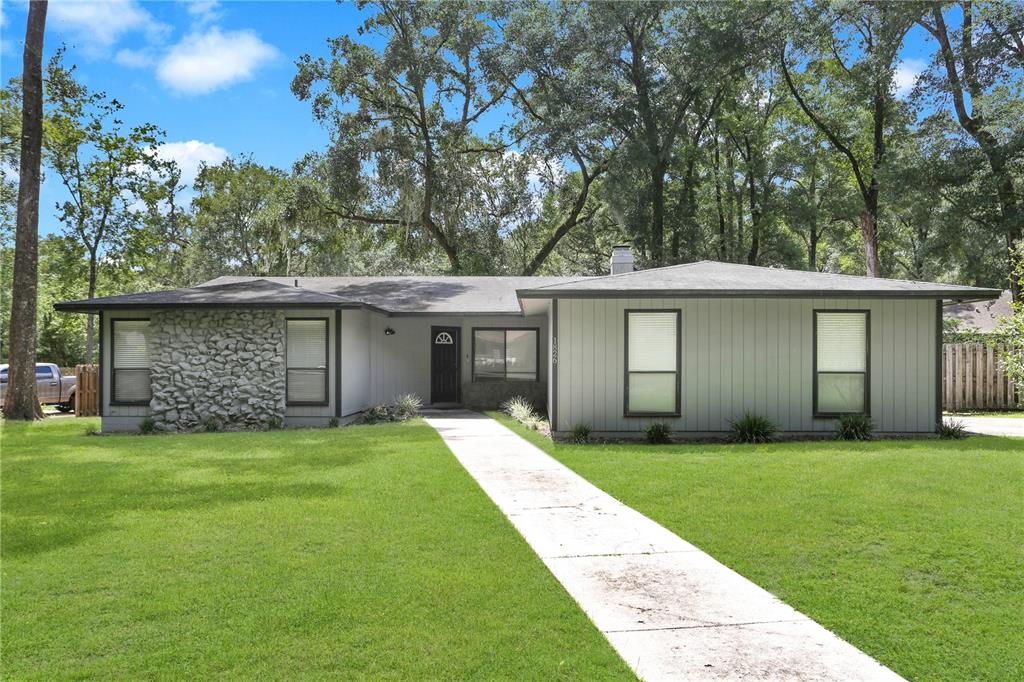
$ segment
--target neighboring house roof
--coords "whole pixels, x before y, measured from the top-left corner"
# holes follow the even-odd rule
[[[721,296],[914,297],[953,300],[981,300],[998,297],[1000,290],[800,271],[705,261],[601,277],[525,277],[503,276],[425,277],[409,276],[383,277],[220,277],[195,287],[57,303],[56,310],[86,313],[112,309],[183,307],[361,307],[395,315],[422,314],[478,315],[497,314],[523,314],[520,298]]]
[[[520,298],[589,297],[748,296],[883,297],[905,298],[914,297],[954,300],[981,300],[999,296],[1000,290],[954,285],[793,270],[708,261],[692,263],[528,288],[519,290]]]
[[[962,329],[972,330],[984,333],[990,333],[996,331],[1002,317],[1010,317],[1013,313],[1011,306],[1012,299],[1010,290],[1005,290],[997,299],[979,302],[958,304],[947,306],[944,311],[944,320],[958,320]]]

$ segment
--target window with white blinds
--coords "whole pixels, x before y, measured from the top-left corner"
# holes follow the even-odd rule
[[[830,415],[867,412],[868,380],[868,311],[833,312],[815,311],[815,414]]]
[[[627,415],[677,415],[680,411],[679,397],[680,311],[626,311],[626,370],[625,411]]]
[[[112,404],[149,404],[151,397],[149,334],[150,320],[141,319],[137,320],[112,320]]]
[[[316,319],[288,319],[286,323],[287,327],[286,346],[287,403],[294,405],[322,405],[328,403],[328,321],[325,317]]]

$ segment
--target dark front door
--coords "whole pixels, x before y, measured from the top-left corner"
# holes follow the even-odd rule
[[[460,327],[431,327],[431,403],[458,403],[460,398]]]

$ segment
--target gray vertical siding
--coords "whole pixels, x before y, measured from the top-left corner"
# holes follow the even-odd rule
[[[548,366],[542,359],[547,356],[548,341],[547,316],[431,316],[419,317],[409,316],[389,317],[375,313],[368,313],[370,354],[369,375],[370,398],[372,403],[387,402],[404,393],[415,393],[427,404],[430,400],[431,326],[452,326],[461,328],[461,346],[460,351],[462,382],[467,383],[472,380],[471,340],[473,327],[538,327],[540,350],[538,358],[538,378],[540,382],[546,382]],[[384,330],[389,327],[396,332],[392,335],[385,335]]]
[[[557,331],[557,431],[570,431],[576,423],[588,423],[594,431],[619,432],[640,430],[655,420],[669,421],[675,430],[708,433],[728,431],[730,420],[748,411],[765,415],[786,431],[828,431],[834,429],[835,419],[813,418],[812,391],[812,333],[814,309],[866,309],[871,311],[870,406],[877,430],[885,432],[931,432],[935,429],[936,399],[936,303],[932,300],[874,299],[715,299],[560,299]],[[623,417],[624,309],[677,308],[682,310],[681,417],[674,419]]]
[[[347,416],[365,409],[371,405],[370,375],[371,370],[370,313],[363,310],[342,310],[341,346],[338,360],[341,364],[341,414]]]

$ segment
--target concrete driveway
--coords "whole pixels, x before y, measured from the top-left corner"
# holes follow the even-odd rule
[[[958,421],[963,423],[969,431],[979,434],[998,436],[1024,437],[1024,417],[1000,417],[966,416],[962,417],[952,416],[944,416],[945,422]]]
[[[462,465],[472,475],[641,680],[648,682],[709,681],[894,682],[903,679],[820,625],[660,525],[605,493],[530,443],[492,419],[474,412],[424,413]]]

